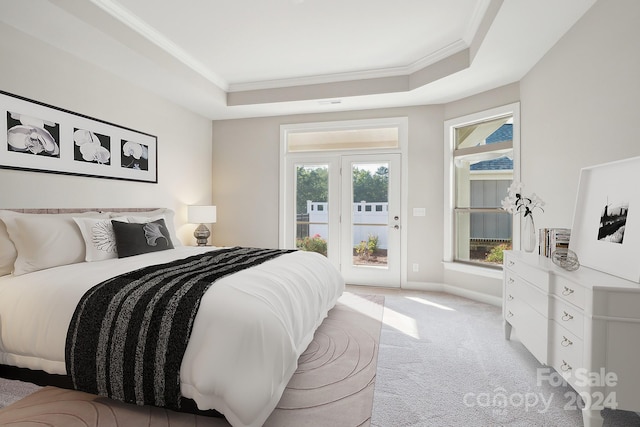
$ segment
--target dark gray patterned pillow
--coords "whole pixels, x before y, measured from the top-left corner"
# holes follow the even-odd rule
[[[170,238],[169,232],[163,219],[159,219],[155,221],[144,223],[129,223],[112,220],[118,258],[122,258],[145,253],[161,251],[174,248]]]

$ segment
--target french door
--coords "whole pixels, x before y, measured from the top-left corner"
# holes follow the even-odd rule
[[[292,157],[287,159],[287,172],[286,193],[291,196],[286,198],[285,207],[287,214],[285,221],[284,246],[323,253],[341,271],[347,283],[378,286],[399,287],[401,275],[401,215],[400,208],[401,154],[336,155],[324,157]]]

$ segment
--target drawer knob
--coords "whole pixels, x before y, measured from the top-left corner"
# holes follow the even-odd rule
[[[563,362],[560,368],[561,368],[562,371],[566,372],[572,370],[571,364],[570,366],[565,360],[561,361]]]
[[[564,321],[568,321],[573,319],[573,316],[568,313],[565,311],[563,311],[564,315],[563,313],[562,320]]]
[[[511,267],[515,265],[515,262],[510,260],[509,262],[508,260],[508,266]]]
[[[508,318],[509,318],[513,317],[513,313],[510,311],[509,310],[506,316]]]
[[[573,342],[567,338],[568,337],[563,336],[563,339],[561,343],[562,346],[567,347],[573,344]]]
[[[510,301],[514,299],[514,298],[510,293],[507,298],[508,301]]]
[[[574,290],[566,286],[564,286],[564,290],[562,292],[563,295],[567,296],[572,294],[573,292],[574,294]]]

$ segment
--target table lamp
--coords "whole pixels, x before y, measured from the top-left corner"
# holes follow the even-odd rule
[[[205,206],[193,205],[188,207],[188,222],[199,224],[199,225],[194,232],[194,237],[196,238],[198,246],[206,246],[209,238],[211,234],[209,229],[203,224],[207,223],[210,224],[216,222],[216,206]]]

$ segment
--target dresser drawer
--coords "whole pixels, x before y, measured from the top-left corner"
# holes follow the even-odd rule
[[[505,271],[509,271],[531,283],[545,292],[549,292],[549,274],[545,271],[531,266],[513,256],[507,255],[504,263]]]
[[[514,296],[513,299],[509,299],[505,300],[505,320],[511,324],[515,330],[516,336],[525,347],[537,358],[540,363],[547,364],[547,327],[548,323],[547,319],[535,310],[524,301]]]
[[[554,296],[551,300],[550,314],[551,313],[550,318],[580,339],[584,339],[584,316],[583,312],[574,306]]]
[[[554,275],[551,281],[551,293],[559,298],[572,304],[581,309],[584,309],[585,303],[585,292],[584,288],[573,282],[562,277],[556,276]]]
[[[550,364],[577,390],[575,374],[577,369],[583,368],[583,353],[584,349],[583,340],[573,334],[555,321],[550,321],[549,342]]]
[[[547,295],[540,290],[540,289],[509,270],[505,270],[505,299],[517,298],[529,305],[541,314],[546,317],[548,316],[548,300]]]

